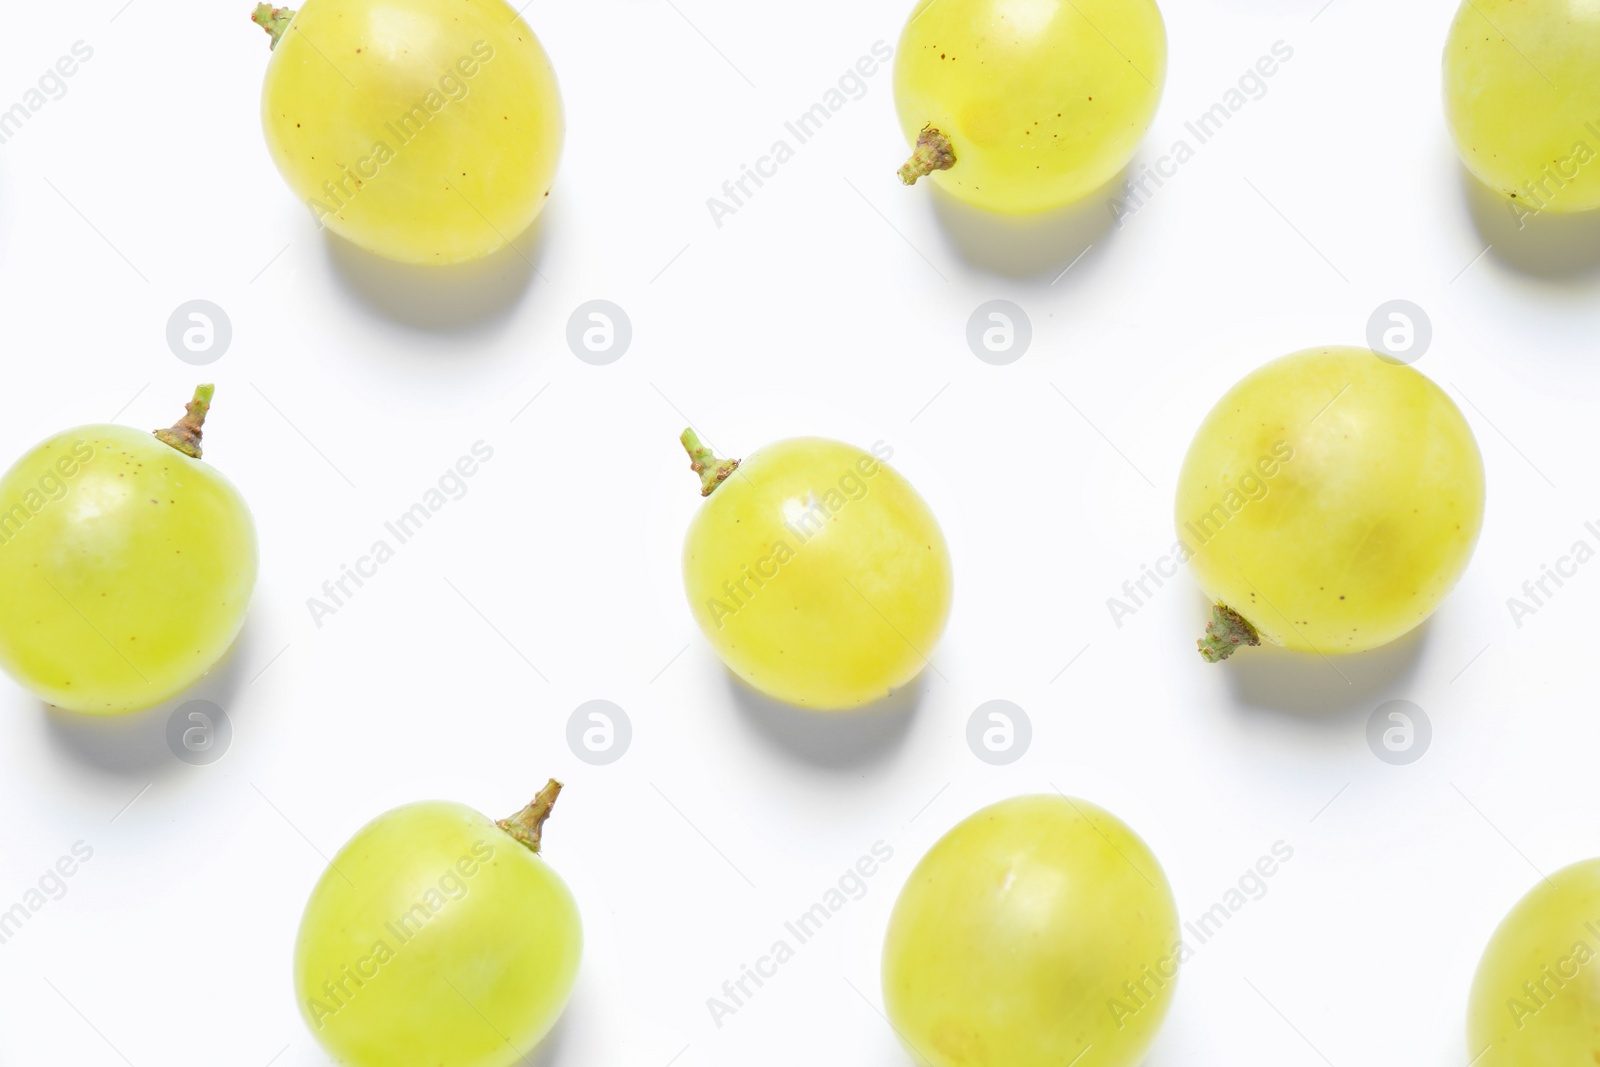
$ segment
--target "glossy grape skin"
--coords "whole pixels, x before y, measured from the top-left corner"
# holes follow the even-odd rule
[[[895,66],[896,109],[908,143],[914,144],[923,127],[931,124],[950,139],[957,159],[953,167],[930,175],[944,190],[977,207],[1001,213],[1035,213],[1071,203],[1100,188],[1128,163],[1155,115],[1165,78],[1167,49],[1163,19],[1153,0],[920,0],[901,34]]]
[[[1310,349],[1272,362],[1246,376],[1216,404],[1197,432],[1180,472],[1176,509],[1177,532],[1199,584],[1210,598],[1239,612],[1268,642],[1296,650],[1331,654],[1364,651],[1396,639],[1427,619],[1458,579],[1472,554],[1482,522],[1485,488],[1481,456],[1469,426],[1449,396],[1419,372],[1357,348]]]
[[[782,440],[757,451],[703,503],[690,525],[682,555],[686,593],[697,622],[727,666],[755,688],[781,701],[817,710],[842,710],[866,704],[913,680],[926,664],[946,624],[952,597],[952,571],[947,546],[936,519],[916,490],[888,465],[854,446],[817,437]],[[779,544],[791,554],[778,564]],[[813,500],[822,510],[806,512]]]
[[[1576,212],[1600,209],[1600,7],[1589,0],[1465,0],[1451,28],[1444,58],[1446,115],[1463,162],[1477,178],[1528,211]]]
[[[524,232],[543,208],[554,178],[564,135],[562,106],[554,72],[537,38],[504,0],[307,0],[271,55],[262,100],[263,121],[270,153],[296,196],[312,207],[322,224],[361,247],[391,259],[418,264],[450,264],[491,254]],[[419,101],[425,117],[401,123]]]
[[[1470,993],[1468,1015],[1468,1053],[1475,1067],[1574,1067],[1600,1062],[1600,924],[1600,858],[1575,863],[1540,882],[1516,904],[1494,933],[1480,960]]]
[[[342,848],[316,886],[302,918],[294,960],[296,996],[308,1026],[330,1056],[351,1067],[511,1067],[532,1051],[559,1019],[574,986],[583,948],[578,907],[565,883],[541,857],[505,833],[493,821],[464,805],[435,801],[402,806],[371,821]],[[378,944],[387,946],[390,958],[379,961]],[[430,914],[411,913],[420,902]],[[335,984],[335,1000],[323,983]]]
[[[0,664],[20,683],[50,704],[78,712],[116,714],[152,707],[188,688],[220,660],[241,629],[257,573],[257,545],[253,520],[240,493],[208,463],[188,457],[143,431],[97,424],[57,434],[29,451],[0,479],[0,587],[7,591],[0,615]]]
[[[887,1017],[922,1067],[1130,1067],[1139,1062],[1155,1036],[1174,995],[1180,956],[1179,922],[1172,894],[1160,865],[1143,841],[1115,816],[1085,801],[1046,795],[1017,797],[981,810],[952,829],[918,863],[894,907],[883,953],[883,989]],[[1124,983],[1146,990],[1136,1001]]]

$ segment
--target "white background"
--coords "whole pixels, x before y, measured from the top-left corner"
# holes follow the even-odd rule
[[[1539,875],[1600,851],[1592,762],[1599,566],[1516,627],[1505,602],[1600,519],[1593,483],[1600,238],[1595,219],[1545,219],[1521,233],[1462,177],[1440,114],[1439,67],[1449,0],[1203,0],[1166,4],[1172,64],[1162,106],[1140,159],[1152,163],[1280,39],[1294,58],[1122,228],[1100,197],[1063,216],[1021,223],[979,217],[893,175],[904,154],[886,68],[720,229],[704,203],[907,16],[904,0],[766,6],[725,0],[534,1],[526,15],[557,64],[570,120],[563,166],[544,219],[513,253],[453,274],[420,274],[376,262],[320,235],[267,159],[257,119],[267,44],[241,0],[95,0],[15,7],[0,38],[0,109],[81,39],[95,55],[0,153],[0,456],[82,422],[168,425],[199,378],[218,382],[206,457],[241,487],[261,527],[262,573],[241,646],[195,693],[227,709],[232,748],[211,767],[178,762],[163,739],[169,707],[111,722],[58,714],[0,680],[0,908],[18,900],[76,840],[95,850],[68,888],[0,951],[0,1064],[320,1067],[328,1063],[296,1015],[289,965],[300,909],[327,856],[379,811],[432,796],[509,814],[551,774],[568,782],[545,852],[581,900],[588,943],[579,988],[540,1066],[907,1065],[879,1010],[877,954],[893,898],[918,856],[950,825],[990,800],[1054,787],[1109,807],[1142,834],[1166,867],[1185,920],[1199,917],[1280,839],[1295,856],[1186,967],[1151,1066],[1465,1065],[1464,996],[1493,925]],[[1462,583],[1420,634],[1384,651],[1335,661],[1258,650],[1215,668],[1194,654],[1205,606],[1186,574],[1116,628],[1105,601],[1170,548],[1173,481],[1192,429],[1226,386],[1267,359],[1314,344],[1362,342],[1372,309],[1400,297],[1426,308],[1436,336],[1418,367],[1448,389],[1479,435],[1491,487],[1483,540]],[[680,537],[700,498],[674,437],[688,419],[728,453],[801,432],[885,443],[943,521],[957,565],[956,609],[933,666],[913,692],[874,713],[826,720],[778,709],[734,686],[693,626],[678,580]],[[705,1003],[880,839],[896,857],[750,1004],[718,1029]],[[320,629],[305,605],[479,439],[495,450],[469,488]],[[1032,750],[1006,769],[980,763],[965,741],[972,710],[996,697],[1016,701],[1033,720]],[[167,349],[167,316],[194,297],[227,309],[235,340],[220,362],[197,372]],[[1006,368],[980,363],[964,340],[972,309],[1003,296],[1032,317],[1032,349]],[[581,764],[564,739],[573,708],[600,697],[627,709],[634,745],[611,767]],[[1368,716],[1388,699],[1413,700],[1433,723],[1432,747],[1412,766],[1387,766],[1367,746]],[[595,297],[626,308],[635,339],[614,365],[580,363],[564,341],[569,314]]]

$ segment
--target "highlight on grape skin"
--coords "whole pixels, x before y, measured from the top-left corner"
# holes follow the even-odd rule
[[[1444,98],[1446,117],[1463,164],[1477,179],[1504,197],[1519,227],[1531,217],[1547,212],[1562,214],[1600,210],[1600,8],[1588,0],[1464,0],[1450,29],[1444,55]]]
[[[240,492],[202,457],[201,444],[214,387],[202,384],[174,426],[151,433],[113,425],[90,425],[56,434],[31,449],[0,478],[0,588],[6,589],[6,610],[0,613],[0,666],[47,704],[84,714],[120,714],[151,708],[188,689],[224,658],[242,628],[257,575],[257,542],[253,518]]]
[[[268,148],[285,181],[323,227],[366,250],[396,261],[424,265],[454,264],[485,257],[517,239],[543,210],[555,175],[564,136],[563,108],[553,69],[537,38],[506,0],[307,0],[298,10],[259,4],[252,16],[272,40],[260,111]]]
[[[943,533],[924,499],[887,461],[894,451],[881,441],[870,451],[820,437],[787,439],[764,447],[742,461],[721,459],[689,429],[681,437],[705,498],[690,523],[683,550],[684,589],[697,624],[730,671],[768,697],[803,708],[825,711],[847,710],[871,703],[914,681],[926,667],[948,619],[952,596],[951,562]]]
[[[895,58],[895,106],[912,155],[898,173],[908,186],[926,177],[957,198],[987,211],[1029,215],[1075,202],[1103,186],[1128,164],[1155,115],[1166,76],[1167,46],[1164,21],[1154,0],[1077,0],[1073,3],[1028,3],[1017,0],[919,0],[902,33]]]
[[[1175,995],[1181,961],[1187,956],[1171,888],[1156,858],[1142,839],[1116,816],[1088,802],[1056,794],[1014,797],[978,811],[945,834],[919,862],[894,905],[884,943],[882,977],[885,1012],[896,1034],[920,1067],[970,1067],[977,1063],[1022,1067],[1135,1067],[1153,1042]]]
[[[295,994],[304,1020],[321,1046],[339,1063],[352,1067],[507,1067],[524,1062],[557,1023],[571,996],[582,958],[582,925],[577,904],[565,883],[541,855],[545,824],[563,787],[552,779],[530,804],[498,823],[463,805],[441,801],[416,802],[385,813],[359,830],[332,860],[311,894],[301,921],[294,957]]]
[[[1179,553],[1214,606],[1199,652],[1210,662],[1225,660],[1244,648],[1263,643],[1324,655],[1366,651],[1399,638],[1427,619],[1465,571],[1481,529],[1485,494],[1483,462],[1470,426],[1445,392],[1415,369],[1359,348],[1310,349],[1273,361],[1246,376],[1216,403],[1195,435],[1180,472],[1175,511]]]

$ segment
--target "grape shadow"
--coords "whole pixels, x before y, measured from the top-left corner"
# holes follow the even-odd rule
[[[1562,214],[1551,212],[1519,215],[1507,199],[1475,178],[1464,166],[1457,166],[1463,199],[1477,233],[1490,248],[1487,255],[1523,275],[1548,280],[1591,280],[1600,276],[1600,211]]]
[[[68,711],[40,702],[52,743],[84,764],[126,778],[147,780],[191,769],[174,755],[168,744],[168,720],[180,705],[200,698],[216,704],[234,721],[238,693],[249,680],[249,672],[255,661],[251,622],[248,616],[240,634],[218,664],[186,690],[156,707],[121,715],[102,716]]]
[[[1059,278],[1063,284],[1098,256],[1090,250],[1105,247],[1115,220],[1108,205],[1123,185],[1137,158],[1100,188],[1076,202],[1051,211],[1025,215],[1009,215],[986,211],[961,201],[930,180],[919,183],[917,193],[925,185],[941,231],[957,256],[970,267],[1016,280],[1036,280],[1051,285]]]
[[[552,212],[546,210],[522,233],[501,249],[479,260],[450,265],[432,266],[401,263],[373,254],[324,229],[323,242],[332,275],[352,299],[396,323],[422,331],[445,334],[469,332],[509,318],[540,272],[537,266],[545,246],[546,222]]]
[[[926,667],[911,683],[866,706],[843,712],[812,711],[778,701],[760,693],[728,670],[723,672],[736,710],[754,732],[803,761],[826,770],[850,770],[881,761],[903,745],[926,692],[928,671]]]

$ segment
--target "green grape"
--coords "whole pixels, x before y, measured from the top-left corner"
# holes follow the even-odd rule
[[[743,462],[717,460],[688,429],[681,437],[708,498],[689,526],[683,557],[685,587],[696,621],[728,667],[755,688],[779,700],[811,709],[842,710],[866,704],[913,680],[925,665],[947,621],[952,593],[951,564],[937,520],[914,488],[878,456],[839,442],[816,438],[789,439],[762,448]]]
[[[1180,472],[1176,509],[1179,552],[1217,608],[1200,651],[1210,661],[1225,659],[1242,645],[1267,642],[1295,650],[1328,654],[1364,651],[1397,639],[1429,617],[1467,566],[1481,527],[1485,488],[1481,456],[1469,426],[1449,397],[1421,373],[1362,348],[1311,349],[1276,360],[1245,377],[1217,402],[1197,432]]]
[[[1444,58],[1445,104],[1449,123],[1463,162],[1478,179],[1510,199],[1520,212],[1574,212],[1600,209],[1600,6],[1590,0],[1465,0],[1452,25]]]
[[[883,989],[887,1015],[903,1043],[922,1067],[1128,1067],[1142,1059],[1170,1005],[1183,952],[1174,901],[1164,873],[1145,843],[1115,816],[1085,801],[1045,794],[1012,798],[979,811],[948,832],[915,867],[892,912],[883,955]]]
[[[259,5],[252,18],[272,35],[274,52],[267,70],[261,110],[269,149],[284,179],[324,226],[365,249],[389,258],[416,264],[452,264],[488,255],[522,234],[542,210],[557,168],[565,129],[556,77],[539,42],[518,13],[503,0],[307,0],[298,11]]]
[[[901,36],[895,67],[895,95],[900,124],[916,152],[899,173],[906,185],[929,173],[944,190],[978,207],[1004,213],[1034,213],[1077,201],[1109,181],[1128,163],[1153,119],[1165,80],[1167,49],[1163,19],[1153,0],[919,0]]]
[[[153,707],[189,687],[221,659],[241,629],[258,571],[254,521],[237,489],[201,458],[200,437],[214,388],[203,384],[174,428],[151,434],[113,425],[89,425],[57,434],[29,450],[0,480],[0,589],[5,589],[5,610],[0,613],[0,664],[21,684],[52,705],[79,712],[113,714]]]
[[[583,950],[578,907],[565,883],[539,854],[543,826],[562,787],[553,779],[526,809],[497,823],[463,805],[439,801],[410,804],[390,811],[363,827],[336,855],[314,889],[301,921],[294,960],[295,990],[304,1019],[323,1048],[341,1064],[356,1067],[508,1067],[527,1057],[560,1018],[574,985]]]
[[[1568,867],[1541,881],[1515,905],[1494,933],[1480,961],[1470,992],[1468,1015],[1468,1055],[1474,1067],[1585,1067],[1600,1062],[1600,859],[1590,859]]]

